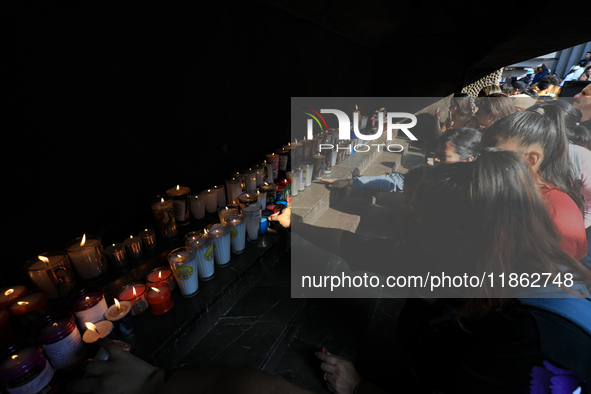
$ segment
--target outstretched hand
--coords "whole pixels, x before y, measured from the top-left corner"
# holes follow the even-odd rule
[[[291,209],[289,208],[284,208],[284,209],[269,216],[269,220],[278,222],[280,225],[287,229],[291,228]]]
[[[84,377],[71,383],[69,390],[74,393],[111,393],[115,394],[120,393],[130,394],[139,393],[145,394],[155,392],[159,389],[160,385],[155,383],[156,379],[163,383],[164,377],[164,371],[148,363],[124,350],[120,345],[109,339],[100,339],[98,343],[109,352],[110,358],[108,361],[87,360],[82,367],[85,372]]]
[[[321,370],[324,371],[324,378],[331,392],[339,394],[353,394],[359,384],[361,377],[357,372],[352,363],[340,357],[328,353],[316,352],[315,355],[322,362],[320,366]]]
[[[329,188],[334,189],[340,189],[349,186],[349,179],[335,179],[329,178],[327,179],[320,179],[318,180],[320,183],[328,185]]]

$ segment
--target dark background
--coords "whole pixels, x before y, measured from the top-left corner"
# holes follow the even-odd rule
[[[3,223],[0,286],[20,281],[25,260],[40,253],[63,247],[64,243],[85,233],[103,235],[105,245],[136,233],[151,222],[149,199],[180,183],[196,192],[223,182],[229,174],[261,161],[266,154],[290,142],[290,97],[325,96],[444,96],[460,90],[465,81],[492,71],[504,65],[590,40],[584,21],[570,20],[535,38],[527,27],[543,24],[537,10],[530,11],[528,21],[515,26],[504,18],[495,19],[495,29],[466,30],[467,23],[481,18],[471,3],[426,2],[422,3],[331,1],[305,2],[272,1],[159,3],[98,1],[15,1],[2,3],[2,23],[6,32],[1,66],[3,103],[2,156]],[[364,116],[376,109],[359,106]]]

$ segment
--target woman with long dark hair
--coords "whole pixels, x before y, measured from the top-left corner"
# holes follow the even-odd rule
[[[568,152],[568,141],[564,127],[563,111],[555,105],[544,103],[531,107],[525,111],[509,115],[498,120],[489,127],[484,134],[481,143],[483,147],[495,147],[520,153],[529,165],[532,178],[543,194],[556,227],[562,239],[562,246],[566,251],[579,260],[585,256],[587,249],[587,245],[584,222],[582,213],[585,209],[584,201],[580,194],[580,189],[573,173]]]

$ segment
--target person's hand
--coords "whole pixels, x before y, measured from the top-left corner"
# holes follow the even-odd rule
[[[131,394],[138,393],[142,394],[156,392],[164,382],[164,371],[127,352],[115,342],[108,339],[100,339],[98,343],[108,351],[111,358],[107,361],[88,360],[81,366],[85,373],[84,377],[73,381],[68,388],[71,393],[110,393],[115,394],[120,393]],[[160,378],[160,385],[155,382]]]
[[[329,354],[331,353],[316,352],[315,355],[322,362],[320,366],[321,370],[325,372],[324,377],[330,391],[334,393],[343,394],[353,394],[355,391],[361,379],[352,363],[340,357]]]
[[[284,208],[282,211],[274,213],[267,218],[271,221],[274,221],[279,222],[280,225],[287,229],[291,228],[291,209],[289,208]]]
[[[339,189],[344,188],[349,186],[350,180],[348,179],[320,179],[319,181],[320,183],[327,184],[329,188]]]

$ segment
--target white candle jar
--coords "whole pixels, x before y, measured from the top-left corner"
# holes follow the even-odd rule
[[[196,254],[199,277],[201,280],[206,281],[212,279],[214,276],[215,269],[214,264],[214,244],[212,239],[202,230],[188,233],[185,237],[185,244],[193,249]]]
[[[75,276],[68,257],[65,253],[58,251],[48,252],[32,258],[27,261],[25,268],[31,280],[38,288],[46,293],[51,300],[64,299],[71,295],[76,285]]]
[[[231,236],[229,230],[220,223],[216,223],[211,225],[207,226],[207,230],[209,235],[214,241],[215,246],[214,251],[216,264],[221,267],[226,266],[230,262],[231,248]]]
[[[185,246],[173,250],[168,256],[168,261],[173,272],[182,295],[185,297],[190,297],[195,296],[199,288],[198,277],[198,267],[195,253],[191,247]]]
[[[66,251],[74,267],[80,276],[85,279],[92,279],[106,273],[107,269],[107,263],[100,236],[84,236],[68,242],[65,246]]]

